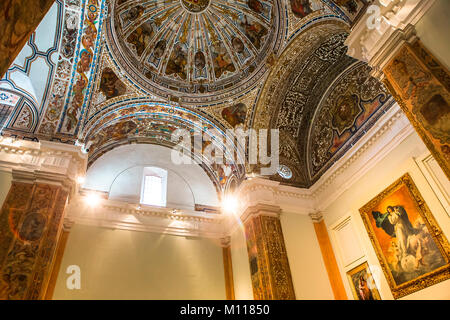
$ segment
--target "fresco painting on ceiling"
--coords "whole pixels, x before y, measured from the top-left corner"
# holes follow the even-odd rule
[[[313,10],[311,6],[310,0],[290,0],[291,8],[292,11],[295,16],[299,18],[303,18],[307,16],[309,14],[313,12]]]
[[[247,112],[247,108],[245,104],[243,103],[239,103],[232,106],[223,109],[221,114],[224,119],[233,127],[240,125],[245,123]]]
[[[258,0],[248,0],[247,3],[248,7],[253,11],[258,14],[261,14],[267,17],[270,11],[267,7],[266,7]]]
[[[352,132],[352,128],[355,119],[362,109],[359,105],[359,97],[354,94],[349,94],[340,96],[333,107],[330,111],[332,118],[332,125],[337,131],[339,135],[342,135],[343,131],[350,129]]]
[[[95,54],[93,53],[98,33],[97,25],[99,24],[98,18],[100,9],[98,0],[90,0],[85,4],[88,8],[85,18],[85,28],[81,41],[83,48],[81,51],[80,58],[77,66],[75,82],[72,89],[72,99],[66,111],[66,113],[62,128],[63,133],[73,133],[78,122],[78,119],[81,114],[81,108],[83,104],[89,81],[89,76],[91,72],[91,65]]]
[[[364,206],[360,210],[365,226],[374,247],[384,273],[387,279],[393,295],[396,299],[444,280],[450,278],[450,245],[437,224],[432,214],[409,174],[405,174]]]
[[[199,70],[201,70],[205,67],[206,63],[205,56],[203,52],[201,51],[197,51],[194,57],[194,63],[195,67]]]
[[[194,13],[198,13],[204,10],[209,6],[210,2],[210,0],[181,0],[185,8],[190,12]]]
[[[166,50],[166,42],[165,40],[161,40],[159,41],[158,41],[153,49],[151,57],[150,56],[149,61],[153,66],[158,67],[160,61],[164,54]]]
[[[281,33],[278,22],[280,17],[272,12],[276,6],[273,1],[253,0],[233,1],[185,0],[167,1],[156,7],[152,1],[141,1],[135,4],[131,0],[119,6],[115,0],[114,16],[108,18],[109,27],[107,35],[113,60],[121,67],[124,62],[128,64],[122,68],[130,70],[130,79],[135,82],[147,92],[152,92],[165,98],[182,93],[189,96],[191,102],[208,102],[223,99],[223,95],[215,94],[223,91],[228,97],[247,87],[238,85],[243,82],[256,82],[264,72],[259,72],[255,78],[254,71],[269,68],[263,61],[273,52],[273,48],[281,46],[282,37],[275,37],[273,41],[269,41],[270,34]],[[256,61],[262,67],[256,69]],[[204,92],[212,93],[206,96]],[[277,3],[282,0],[273,0]],[[220,79],[220,84],[215,82]]]
[[[126,87],[124,84],[117,76],[111,68],[105,68],[102,73],[100,85],[100,91],[105,95],[106,99],[110,99],[122,95],[126,92]]]
[[[232,48],[235,53],[240,57],[241,61],[241,63],[245,63],[245,62],[250,56],[250,54],[246,48],[242,40],[238,37],[234,36],[231,41]]]
[[[255,21],[249,21],[248,17],[247,16],[243,16],[243,18],[240,18],[239,23],[240,27],[247,37],[255,47],[256,49],[260,49],[262,44],[265,37],[268,33],[268,30],[263,26],[259,23]]]
[[[178,42],[174,47],[171,55],[166,67],[166,75],[175,75],[184,80],[186,80],[187,76],[186,72],[187,56],[187,48],[186,44]]]
[[[94,150],[100,147],[104,144],[108,142],[118,141],[127,138],[127,136],[133,134],[136,130],[137,126],[135,122],[131,120],[122,121],[115,124],[107,127],[103,129],[94,136],[94,139],[90,140],[87,146],[89,150]]]
[[[338,101],[334,107],[331,121],[334,132],[331,146],[329,152],[332,154],[336,153],[345,143],[385,102],[385,97],[380,96],[371,101],[362,101],[355,95],[343,97]]]
[[[330,166],[333,158],[338,157],[348,150],[361,136],[365,127],[372,126],[379,116],[392,105],[393,100],[382,83],[370,76],[371,68],[366,64],[358,62],[351,65],[334,83],[328,90],[311,125],[311,138],[308,144],[308,151],[310,155],[310,177],[316,177]]]
[[[142,56],[145,50],[148,46],[154,34],[153,24],[154,23],[150,21],[146,21],[132,32],[127,39],[128,44],[129,44],[132,51],[137,54],[138,57]]]
[[[227,50],[224,45],[220,42],[216,40],[211,47],[212,59],[213,57],[214,72],[216,79],[219,79],[220,77],[228,72],[232,72],[236,71],[236,69]]]
[[[133,22],[143,15],[144,11],[145,11],[144,7],[143,7],[139,5],[132,8],[128,11],[123,14],[122,24],[123,26],[127,26],[132,22]]]
[[[350,20],[351,20],[352,24],[356,23],[359,18],[364,14],[365,10],[373,0],[332,0],[333,2],[341,8]]]

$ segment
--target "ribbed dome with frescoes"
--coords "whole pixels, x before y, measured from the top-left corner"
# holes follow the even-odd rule
[[[279,15],[274,11],[279,10],[278,0],[238,0],[234,1],[216,0],[188,0],[144,1],[116,0],[111,9],[111,30],[109,39],[115,59],[139,85],[152,92],[164,96],[168,94],[190,98],[209,97],[208,101],[217,99],[217,94],[244,89],[259,79],[265,69],[265,62],[277,45],[278,19]]]

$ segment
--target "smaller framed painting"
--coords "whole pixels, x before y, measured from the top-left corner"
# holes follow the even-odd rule
[[[376,285],[369,268],[367,262],[365,262],[358,266],[347,272],[347,275],[349,280],[353,295],[355,300],[381,300],[379,293],[376,287]]]

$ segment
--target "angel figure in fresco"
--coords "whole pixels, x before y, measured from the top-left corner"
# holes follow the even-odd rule
[[[383,214],[377,211],[373,211],[372,214],[376,222],[376,226],[383,229],[389,236],[396,238],[401,257],[405,257],[408,253],[408,249],[409,237],[413,236],[419,233],[419,230],[416,230],[412,225],[409,219],[406,211],[403,206],[387,206],[387,213]]]

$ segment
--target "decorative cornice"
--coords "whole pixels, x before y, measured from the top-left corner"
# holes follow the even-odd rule
[[[321,212],[313,212],[315,213],[310,213],[309,215],[313,222],[314,223],[318,223],[322,221],[323,220],[323,216]]]
[[[178,221],[184,221],[205,222],[210,223],[221,224],[223,220],[221,216],[218,216],[221,218],[208,218],[198,215],[191,215],[186,212],[186,210],[178,210],[170,208],[153,209],[149,210],[125,207],[123,206],[107,204],[101,205],[101,209],[102,208],[124,214],[139,215],[147,217],[153,217],[166,219]]]
[[[181,236],[194,237],[202,237],[219,239],[226,236],[224,222],[227,217],[220,215],[215,215],[212,217],[207,217],[205,213],[197,213],[193,211],[185,210],[178,210],[171,208],[162,208],[156,207],[138,206],[123,202],[101,199],[98,205],[90,207],[88,202],[84,195],[78,194],[69,205],[66,214],[66,218],[77,224],[89,225],[113,229],[136,231],[151,232]]]
[[[87,162],[87,155],[81,152],[81,148],[76,146],[58,143],[44,141],[40,142],[36,142],[7,138],[0,136],[0,170],[14,172],[14,179],[25,180],[30,180],[51,182],[76,185],[77,177],[85,174]]]
[[[378,8],[380,14],[378,23],[376,19],[376,11],[371,11],[370,14],[366,13],[366,19],[362,19],[353,27],[352,31],[346,41],[348,48],[348,54],[359,60],[365,61],[373,68],[372,75],[377,78],[382,79],[383,77],[382,69],[404,43],[413,41],[415,37],[415,25],[426,12],[431,7],[435,0],[376,0],[370,7]]]

